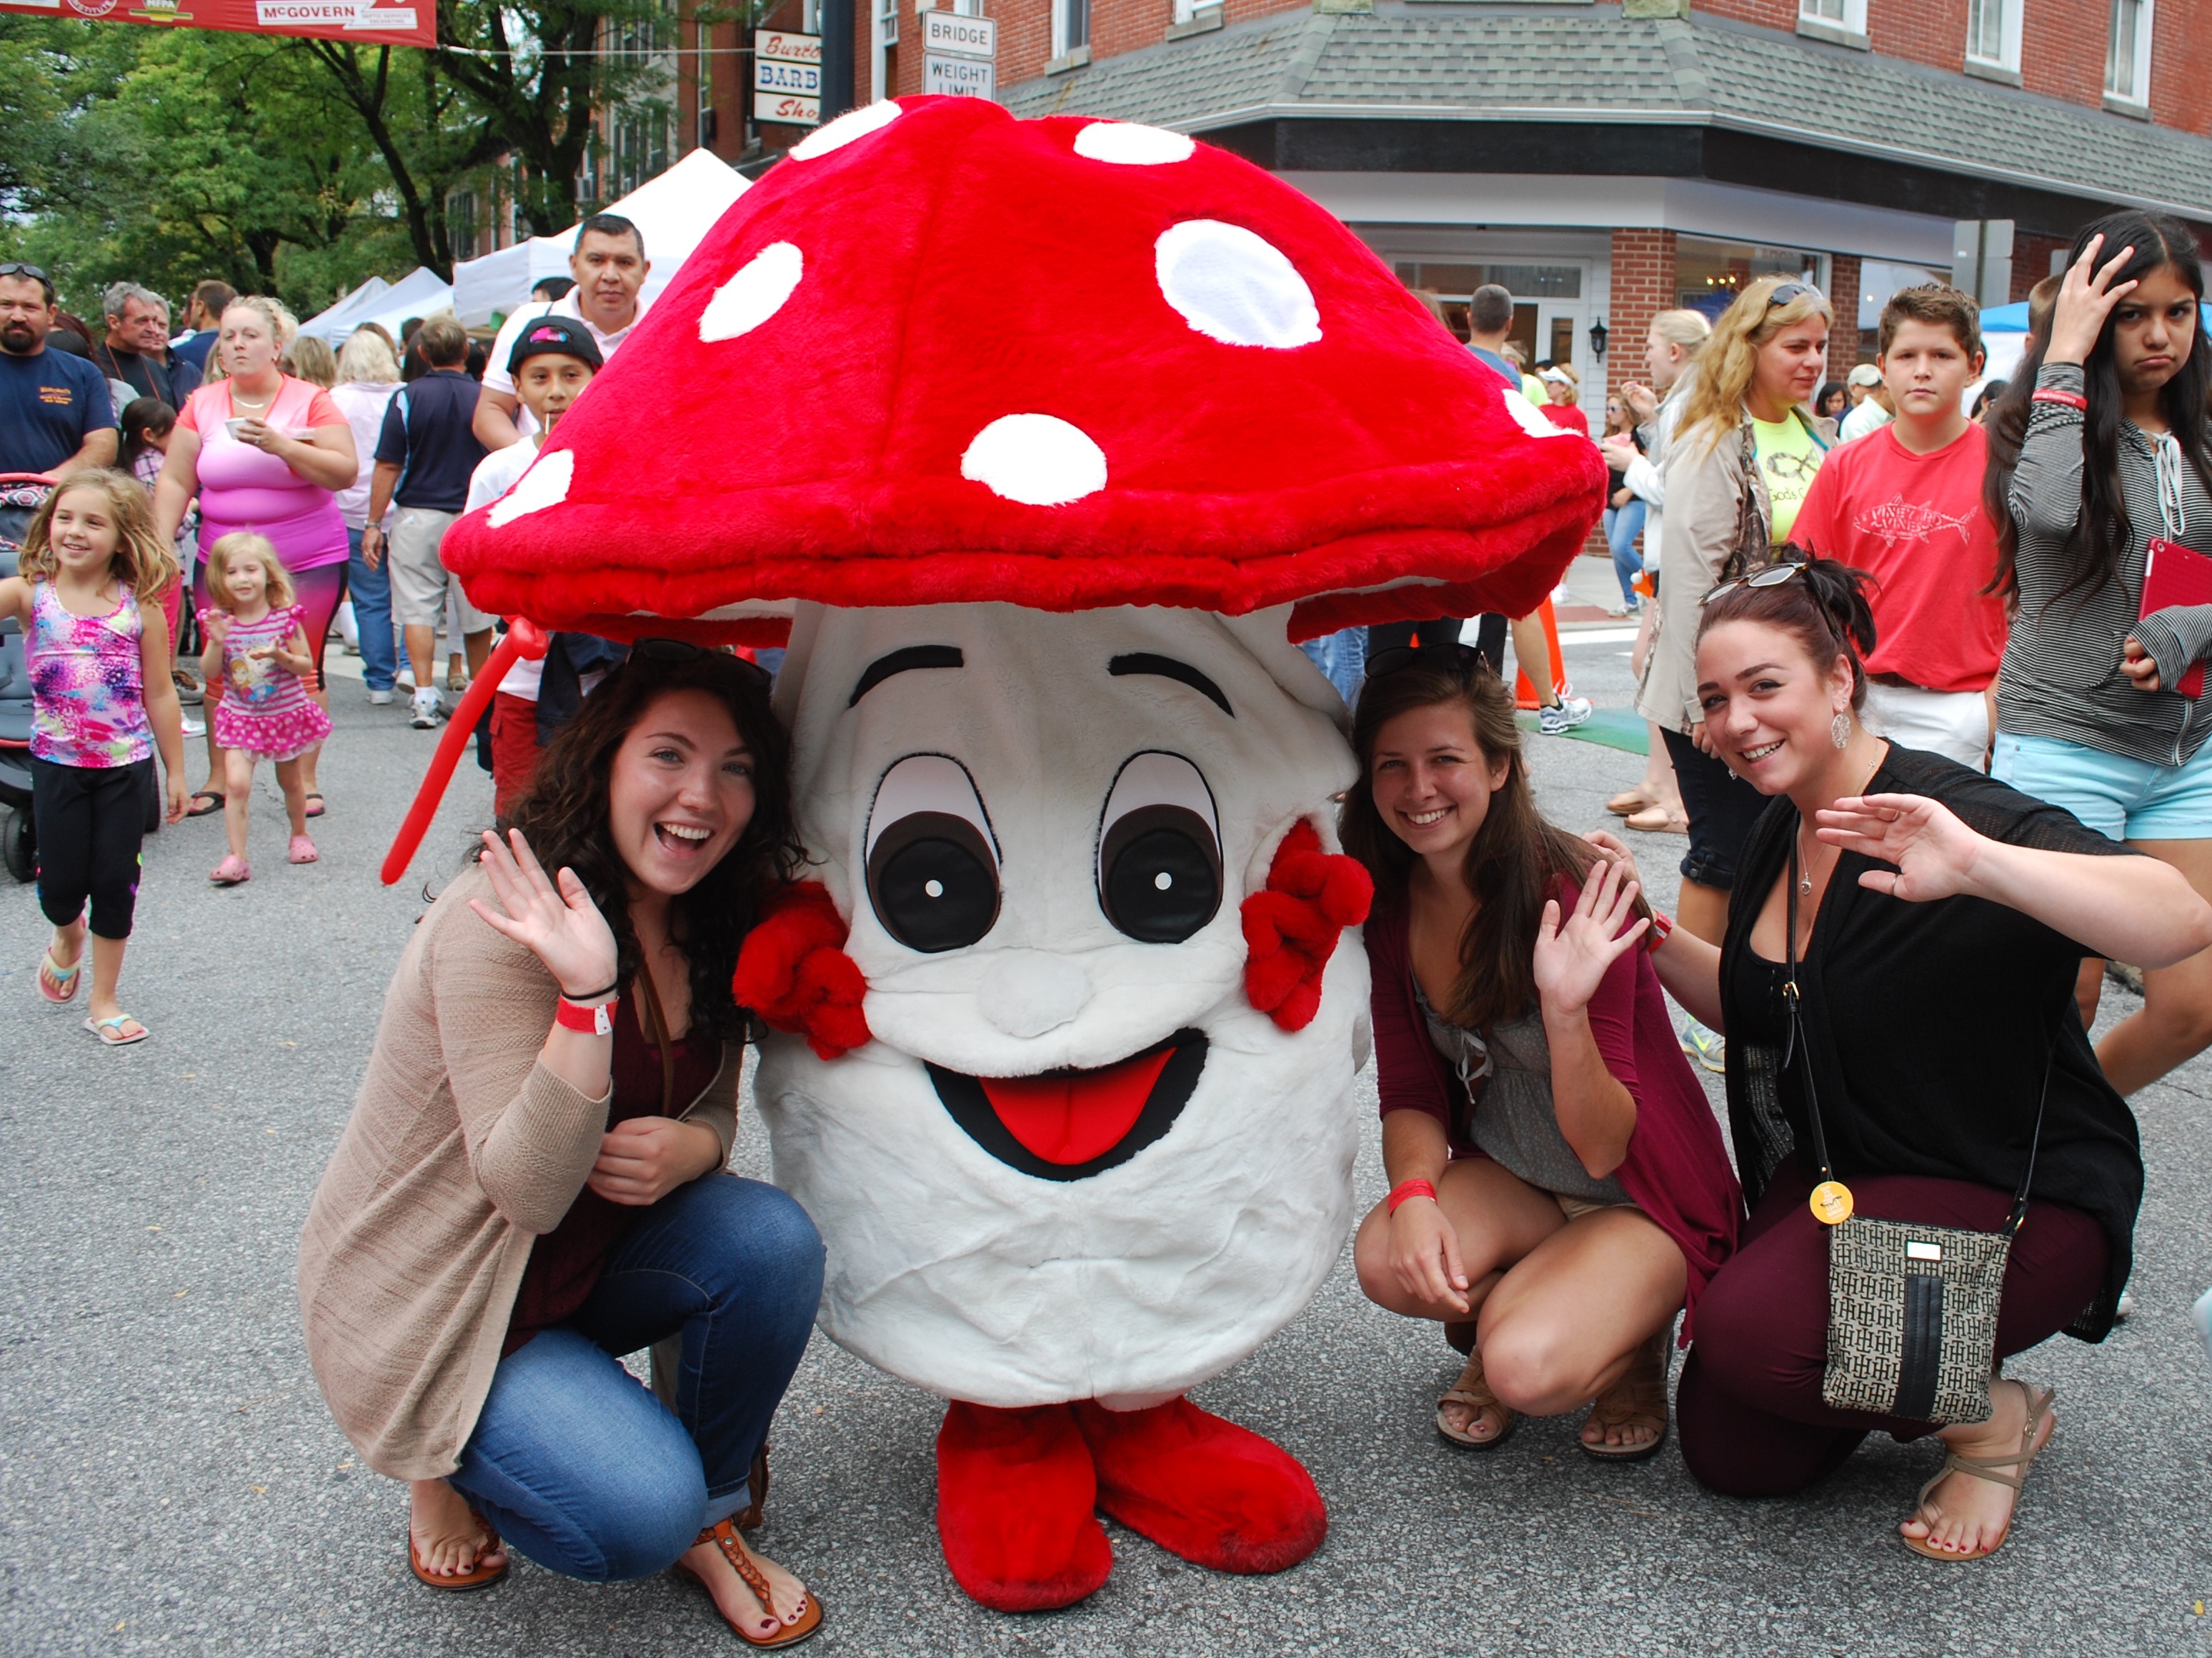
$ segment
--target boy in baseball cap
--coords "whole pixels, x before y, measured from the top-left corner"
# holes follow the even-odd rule
[[[587,329],[578,320],[549,314],[530,323],[514,342],[507,365],[519,399],[535,422],[535,429],[509,446],[491,452],[476,468],[471,479],[466,509],[471,513],[506,495],[535,459],[544,441],[604,364],[600,351]],[[539,752],[538,701],[545,662],[517,660],[501,682],[490,712],[490,755],[497,811],[503,816],[530,780]]]

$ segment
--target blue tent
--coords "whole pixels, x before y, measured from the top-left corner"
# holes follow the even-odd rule
[[[2028,328],[2028,306],[2025,301],[2016,303],[1984,309],[1980,314],[1981,326],[1985,332],[2003,332],[2025,333]],[[2200,307],[2205,328],[2212,331],[2212,302]]]

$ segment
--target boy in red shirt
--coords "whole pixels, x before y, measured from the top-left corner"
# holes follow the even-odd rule
[[[1997,556],[1994,527],[1984,509],[1981,494],[1987,449],[1984,430],[1962,412],[1962,392],[1980,373],[1984,359],[1977,305],[1963,292],[1932,283],[1899,291],[1881,315],[1879,367],[1897,411],[1894,421],[1860,440],[1831,450],[1801,507],[1791,537],[1808,551],[1865,569],[1879,581],[1871,598],[1878,645],[1866,665],[1869,678],[1864,716],[1869,729],[1909,747],[1941,753],[1978,769],[1984,768],[1993,722],[1994,684],[2008,629],[2002,603],[1982,590],[1993,580]]]

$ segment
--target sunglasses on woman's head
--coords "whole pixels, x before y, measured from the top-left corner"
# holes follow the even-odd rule
[[[1466,642],[1456,641],[1430,646],[1389,646],[1368,656],[1364,677],[1370,681],[1399,672],[1418,663],[1469,677],[1479,672],[1494,670],[1488,657],[1477,647]]]
[[[718,653],[719,647],[704,647],[689,641],[667,637],[652,637],[637,640],[631,645],[633,653],[654,661],[670,664],[688,662],[709,654]],[[767,669],[750,659],[727,653],[733,663],[748,671],[764,686],[772,683],[773,677]]]
[[[1802,562],[1790,562],[1768,566],[1749,574],[1722,584],[1710,590],[1699,602],[1701,606],[1738,587],[1766,588],[1777,586],[1804,573],[1809,565]]]
[[[1791,303],[1801,297],[1808,295],[1817,299],[1823,297],[1817,288],[1802,282],[1790,282],[1779,284],[1770,295],[1766,303],[1769,309]]]

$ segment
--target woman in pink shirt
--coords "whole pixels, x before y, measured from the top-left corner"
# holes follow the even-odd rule
[[[293,581],[316,669],[312,695],[326,708],[320,667],[328,631],[343,593],[349,540],[334,493],[354,483],[357,462],[350,427],[327,392],[308,382],[283,374],[277,365],[295,324],[273,300],[250,295],[235,301],[223,313],[215,352],[228,377],[199,387],[181,410],[155,489],[155,515],[162,535],[173,537],[193,496],[200,498],[201,519],[192,582],[195,609],[208,604],[207,556],[215,541],[234,531],[254,531],[270,539]],[[215,738],[215,708],[207,709],[210,785],[197,793],[191,816],[222,811],[225,797],[210,786],[225,764]],[[323,800],[315,783],[319,748],[301,756],[310,817],[321,815]]]

